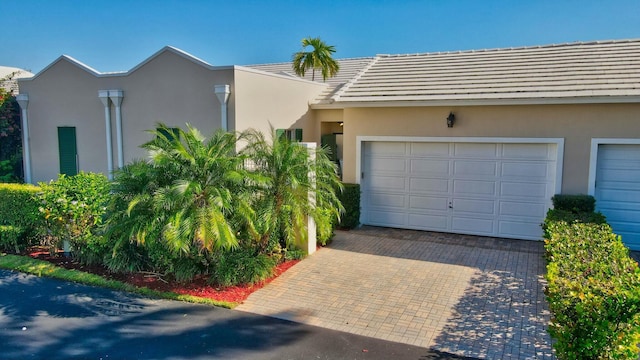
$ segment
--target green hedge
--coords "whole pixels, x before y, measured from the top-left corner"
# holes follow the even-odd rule
[[[637,263],[629,257],[628,250],[606,222],[601,214],[590,212],[574,212],[570,210],[555,209],[549,211],[544,224],[548,261],[546,278],[548,283],[546,293],[552,315],[552,319],[549,329],[554,341],[554,348],[559,359],[638,359],[640,336],[640,270]]]
[[[570,211],[576,213],[593,213],[595,210],[595,197],[588,195],[570,195],[558,194],[552,197],[552,202],[555,209]]]
[[[20,251],[27,247],[32,239],[36,236],[41,224],[41,217],[38,210],[39,204],[36,194],[41,190],[36,186],[25,184],[10,184],[0,183],[0,226],[4,226],[0,233],[0,250],[5,251]]]
[[[355,184],[345,183],[343,191],[337,194],[345,209],[345,213],[342,215],[338,226],[342,228],[353,229],[359,225],[360,213],[360,195],[361,193],[359,184]]]

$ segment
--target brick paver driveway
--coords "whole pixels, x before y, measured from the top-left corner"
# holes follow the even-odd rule
[[[549,314],[543,292],[544,260],[542,242],[535,242],[369,227],[347,232],[338,231],[332,244],[301,262],[264,288],[254,293],[237,309],[367,336],[422,346],[454,354],[485,359],[528,359],[552,357],[550,338],[546,330]]]

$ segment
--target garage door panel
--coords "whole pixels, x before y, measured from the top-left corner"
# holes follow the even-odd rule
[[[369,170],[373,172],[380,172],[403,173],[407,171],[406,161],[402,159],[394,158],[382,157],[377,158],[370,158],[367,165]]]
[[[494,234],[494,220],[490,219],[482,219],[462,217],[457,217],[452,219],[452,231],[455,232],[468,233],[472,233],[486,235]]]
[[[386,156],[393,155],[406,155],[406,144],[399,142],[371,142],[367,144],[368,148],[367,150],[370,155],[382,155]]]
[[[448,177],[450,172],[450,162],[447,160],[421,159],[411,159],[410,164],[411,174],[426,174],[436,176]]]
[[[547,163],[537,163],[529,162],[525,163],[519,162],[503,162],[501,169],[501,177],[513,177],[529,179],[535,178],[536,179],[541,180],[548,179],[554,168]]]
[[[454,180],[453,184],[454,190],[454,194],[481,195],[494,196],[496,195],[495,182],[490,181],[468,180]]]
[[[368,205],[376,207],[387,207],[398,208],[402,209],[405,208],[405,194],[395,194],[383,193],[371,192],[368,196]]]
[[[640,224],[633,222],[611,222],[610,224],[613,228],[618,229],[614,232],[617,234],[623,236],[623,240],[632,240],[638,236],[634,235],[640,233]]]
[[[415,214],[411,213],[413,214],[409,214],[408,220],[411,228],[424,229],[430,229],[434,231],[446,231],[448,227],[448,216],[444,215],[426,214]]]
[[[522,159],[543,159],[555,161],[556,155],[554,151],[555,147],[548,144],[511,144],[507,143],[502,145],[502,151],[501,153],[503,158]]]
[[[624,181],[624,179],[640,179],[640,168],[634,168],[632,164],[627,164],[628,168],[621,169],[619,168],[603,168],[604,172],[602,174],[599,179],[602,182],[615,182]],[[601,183],[600,186],[607,186]]]
[[[489,159],[493,159],[497,158],[497,144],[489,143],[454,143],[454,156],[459,157],[463,157]]]
[[[510,237],[526,239],[530,239],[541,238],[543,234],[539,221],[535,222],[512,221],[504,220],[499,222],[499,233],[506,237]]]
[[[409,190],[413,193],[419,194],[420,193],[431,193],[448,194],[450,186],[449,185],[449,180],[445,179],[429,178],[411,178],[409,182]]]
[[[506,216],[527,217],[535,219],[539,219],[542,218],[546,215],[547,209],[546,205],[542,203],[513,202],[510,201],[499,201],[499,215]]]
[[[449,143],[441,143],[415,142],[410,144],[410,155],[415,156],[425,156],[444,157],[448,158],[450,155],[450,147]]]
[[[454,176],[459,177],[468,177],[472,178],[483,177],[495,177],[497,174],[498,163],[492,161],[490,162],[476,161],[462,160],[454,161]]]
[[[632,192],[640,192],[640,182],[620,181],[610,182],[612,181],[602,181],[598,183],[598,187],[599,191],[612,190],[622,190]]]
[[[501,196],[509,197],[528,198],[537,198],[537,199],[549,197],[553,196],[548,194],[548,185],[539,183],[531,183],[519,182],[503,181],[500,185],[500,192]]]
[[[629,210],[609,209],[603,208],[599,210],[607,212],[607,221],[612,227],[614,223],[619,224],[636,224],[638,231],[640,232],[640,223],[635,222],[640,216],[640,210]],[[631,229],[626,225],[620,230],[625,230],[629,231]]]
[[[406,216],[405,212],[399,212],[384,210],[386,211],[370,210],[368,213],[368,221],[372,224],[383,226],[396,227],[402,227],[407,225],[405,220],[407,216]]]
[[[409,200],[409,208],[419,210],[431,210],[448,211],[449,197],[431,197],[412,195]]]
[[[630,191],[624,190],[624,187],[619,189],[600,189],[598,192],[598,199],[603,202],[618,202],[622,203],[627,202],[640,203],[640,191]]]
[[[463,212],[487,215],[491,215],[495,214],[495,201],[489,200],[456,199],[454,198],[452,202],[453,208],[456,213],[465,213]]]
[[[370,179],[370,189],[374,191],[378,190],[389,191],[387,190],[396,191],[406,191],[406,186],[404,177],[396,176],[372,176]]]

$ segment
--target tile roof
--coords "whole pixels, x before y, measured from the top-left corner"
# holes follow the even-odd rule
[[[637,99],[640,95],[640,39],[630,40],[573,43],[532,47],[509,48],[485,50],[399,55],[379,55],[366,67],[332,95],[316,101],[316,108],[324,104],[347,105],[356,103],[417,102],[488,101],[538,99],[538,100],[553,99],[564,101],[568,99],[580,99],[633,97]]]
[[[353,78],[358,72],[373,60],[373,57],[364,57],[360,58],[335,59],[339,62],[340,69],[337,75],[324,81],[320,72],[316,71],[315,77],[315,81],[319,82],[325,82],[331,86],[338,86],[347,82]],[[284,62],[282,63],[261,64],[249,65],[243,65],[246,67],[268,72],[297,77],[293,71],[291,62]],[[312,71],[308,71],[303,78],[312,81]]]

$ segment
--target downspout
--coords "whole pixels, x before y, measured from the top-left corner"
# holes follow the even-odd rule
[[[230,85],[214,85],[214,91],[218,99],[221,104],[221,127],[224,131],[228,131],[228,118],[227,105],[229,97],[230,91]]]
[[[113,180],[113,167],[112,144],[111,119],[109,92],[105,90],[98,91],[98,96],[104,106],[105,119],[106,139],[107,163],[108,173],[107,175],[109,180]]]
[[[117,146],[118,150],[118,168],[122,168],[124,165],[123,142],[122,123],[121,105],[123,100],[123,90],[109,90],[109,96],[115,107],[116,123]]]
[[[22,125],[23,145],[24,157],[24,161],[25,183],[32,183],[31,164],[30,150],[29,137],[28,116],[27,112],[29,100],[28,94],[19,94],[15,97],[21,109]]]

